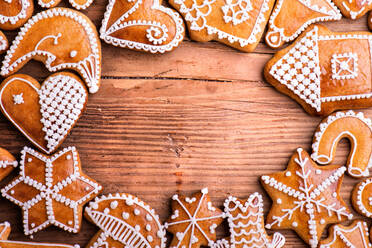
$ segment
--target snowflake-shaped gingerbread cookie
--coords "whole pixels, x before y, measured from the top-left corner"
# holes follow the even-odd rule
[[[213,207],[208,194],[208,189],[204,188],[199,192],[190,197],[175,195],[172,198],[172,207],[173,213],[164,225],[166,229],[174,235],[173,239],[170,245],[171,248],[185,247],[194,248],[198,248],[201,246],[212,246],[216,240],[216,228],[222,222],[225,215],[220,209]]]
[[[77,151],[75,147],[69,147],[52,156],[48,156],[41,154],[30,148],[26,147],[22,150],[22,156],[20,164],[20,175],[1,190],[3,196],[21,207],[23,211],[24,234],[30,235],[43,229],[51,225],[54,225],[66,231],[77,233],[80,229],[82,216],[83,205],[96,196],[101,192],[102,188],[98,183],[84,174],[81,169],[80,159]]]
[[[309,154],[299,148],[291,158],[286,171],[262,176],[261,180],[264,188],[268,193],[272,200],[273,204],[266,220],[266,228],[279,229],[292,229],[298,233],[301,238],[313,248],[317,247],[320,238],[324,229],[328,224],[341,222],[353,218],[351,213],[342,199],[339,193],[344,173],[346,169],[344,166],[319,166],[311,160]]]

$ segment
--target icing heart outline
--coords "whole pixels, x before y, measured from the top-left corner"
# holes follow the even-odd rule
[[[176,32],[173,39],[168,43],[164,45],[160,45],[168,38],[168,31],[165,24],[162,24],[158,22],[149,20],[132,20],[128,21],[124,21],[129,18],[132,13],[141,10],[142,5],[149,0],[124,0],[130,3],[135,1],[135,4],[125,12],[108,28],[108,23],[114,10],[115,2],[121,0],[109,0],[104,16],[100,30],[100,38],[104,40],[106,43],[125,48],[147,51],[153,53],[162,53],[173,50],[175,48],[181,43],[184,37],[185,31],[183,19],[181,17],[175,10],[162,6],[160,0],[153,0],[151,10],[159,11],[169,16],[174,22],[176,26]],[[132,27],[134,26],[151,26],[146,31],[146,36],[148,40],[152,45],[132,40],[121,39],[113,36],[111,34],[127,27]],[[159,31],[163,36],[160,38],[155,38],[159,35]]]
[[[74,74],[67,72],[59,72],[50,76],[40,84],[37,80],[30,76],[22,74],[16,74],[9,77],[2,83],[0,90],[0,110],[15,127],[31,142],[40,150],[47,154],[53,153],[64,141],[69,133],[76,124],[85,109],[88,98],[88,92],[82,80]],[[10,96],[9,92],[21,91],[16,87],[22,84],[28,89],[23,88],[21,94],[12,94],[13,103],[5,103],[3,99],[8,100]],[[8,107],[13,105],[20,106],[24,104],[28,107],[37,104],[36,109],[31,109],[18,113],[16,107]],[[27,115],[32,116],[25,123]],[[41,118],[35,120],[35,115]],[[40,136],[35,135],[36,132]]]

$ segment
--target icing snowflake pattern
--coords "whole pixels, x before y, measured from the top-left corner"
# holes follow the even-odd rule
[[[30,235],[43,229],[50,225],[54,225],[67,231],[76,233],[80,228],[81,217],[78,213],[82,211],[82,206],[101,191],[102,187],[81,174],[77,151],[73,146],[65,149],[51,157],[47,157],[26,146],[21,152],[22,156],[20,164],[20,176],[1,190],[2,196],[23,208],[24,230],[25,235]],[[36,170],[35,167],[44,167],[45,175],[37,175],[30,173]],[[54,210],[55,205],[63,209],[63,215],[59,212]],[[56,172],[60,172],[58,176],[65,175],[55,182]],[[44,216],[38,211],[45,211],[45,218],[39,216]]]
[[[164,226],[168,231],[174,234],[174,237],[170,246],[172,248],[184,247],[193,248],[199,247],[202,245],[206,245],[213,246],[216,238],[216,234],[215,230],[222,221],[225,215],[222,211],[213,207],[207,195],[208,193],[208,189],[204,188],[197,194],[191,198],[187,197],[179,197],[177,194],[172,197],[173,201],[172,208],[174,210],[173,214]],[[176,231],[179,229],[185,227],[184,231]],[[206,224],[209,227],[203,228]]]
[[[343,54],[335,54],[333,55],[331,60],[332,74],[332,78],[341,80],[342,79],[352,79],[358,76],[358,62],[357,64],[358,59],[357,54],[353,53],[345,53]]]
[[[87,94],[85,89],[81,83],[71,77],[63,75],[56,75],[48,78],[48,81],[44,82],[39,91],[39,96],[40,110],[42,117],[41,122],[43,125],[43,130],[45,133],[45,139],[47,142],[48,153],[54,150],[58,146],[78,119],[83,111],[85,102],[87,98]]]
[[[249,19],[249,12],[253,10],[250,0],[224,0],[227,2],[226,3],[222,8],[224,15],[223,17],[226,23],[232,22],[234,24],[232,25],[237,25]]]
[[[22,104],[24,103],[23,94],[24,93],[20,93],[20,94],[13,95],[13,100],[15,105]]]
[[[299,147],[296,154],[292,156],[287,171],[261,177],[265,190],[269,192],[274,204],[271,209],[267,221],[266,228],[279,228],[283,229],[288,228],[293,229],[300,234],[300,236],[314,248],[317,247],[319,240],[323,230],[327,224],[341,221],[352,218],[352,215],[342,200],[339,196],[339,190],[342,180],[343,175],[346,169],[344,166],[340,167],[319,167],[311,160],[309,155]],[[336,187],[336,191],[332,191]],[[319,224],[316,220],[320,220]]]

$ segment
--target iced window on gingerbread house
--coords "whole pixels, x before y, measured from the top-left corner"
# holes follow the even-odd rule
[[[354,53],[345,53],[341,54],[335,54],[333,55],[331,60],[332,74],[332,78],[340,80],[341,79],[352,79],[356,77],[357,77],[358,73],[358,56]]]

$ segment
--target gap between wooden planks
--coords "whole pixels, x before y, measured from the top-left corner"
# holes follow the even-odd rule
[[[263,66],[274,52],[261,42],[255,53],[243,53],[216,42],[197,43],[186,40],[173,52],[161,55],[146,54],[103,44],[102,88],[96,95],[90,95],[87,110],[63,145],[78,147],[85,172],[104,186],[104,193],[128,192],[136,195],[151,205],[163,221],[169,216],[169,200],[175,192],[190,194],[207,186],[215,206],[221,207],[224,200],[230,194],[245,199],[252,193],[257,191],[264,194],[266,212],[270,209],[271,202],[261,187],[258,180],[261,175],[285,169],[290,157],[298,146],[310,151],[313,133],[321,118],[309,116],[292,100],[278,93],[262,79]],[[84,220],[80,234],[69,234],[52,227],[33,236],[35,241],[56,242],[85,245],[99,228]],[[19,158],[19,152],[24,145],[31,145],[2,115],[0,121],[0,131],[1,146],[9,150]],[[10,221],[13,230],[10,238],[16,240],[29,240],[24,235],[20,208],[4,199],[0,199],[0,221]],[[356,21],[344,20],[325,24],[334,31],[357,30],[367,30],[366,17]],[[32,61],[20,71],[43,81],[49,74],[42,65]],[[106,2],[96,0],[86,13],[99,28]],[[342,196],[350,207],[350,192],[358,181],[346,175],[342,188]],[[304,243],[291,231],[282,231],[287,240],[285,247],[305,247]],[[346,141],[339,146],[336,164],[344,164],[349,147]],[[2,187],[17,175],[17,171],[0,183]],[[372,110],[364,110],[366,116],[372,117]],[[9,37],[14,37],[15,32],[8,32]],[[221,238],[223,227],[219,233]]]

